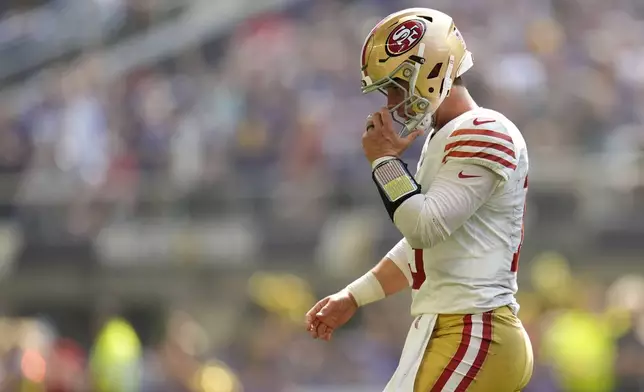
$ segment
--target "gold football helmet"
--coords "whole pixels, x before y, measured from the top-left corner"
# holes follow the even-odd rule
[[[405,92],[404,100],[394,108],[390,108],[395,120],[395,111],[403,104],[407,117],[404,122],[396,120],[403,125],[401,133],[403,136],[416,129],[431,127],[431,118],[450,91],[454,79],[460,76],[473,66],[472,58],[461,35],[450,16],[436,10],[425,8],[410,8],[391,14],[378,23],[368,35],[363,45],[361,58],[362,92],[369,93],[378,90],[386,94],[386,88],[393,84]],[[408,87],[401,85],[400,80],[408,82]]]

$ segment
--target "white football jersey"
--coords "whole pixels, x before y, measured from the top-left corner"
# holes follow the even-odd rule
[[[518,312],[516,300],[518,259],[523,237],[523,218],[527,191],[528,165],[528,155],[525,140],[515,125],[501,113],[483,108],[478,108],[465,113],[451,121],[425,141],[415,176],[417,182],[421,185],[423,193],[427,192],[440,167],[451,160],[485,167],[493,171],[502,179],[490,198],[468,219],[445,240],[428,249],[412,249],[406,245],[407,258],[412,274],[412,315],[427,314],[464,314],[484,312],[506,305]],[[457,177],[467,179],[467,172],[461,171]]]

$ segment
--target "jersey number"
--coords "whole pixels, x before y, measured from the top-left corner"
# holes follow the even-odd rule
[[[412,280],[412,290],[419,290],[422,285],[426,280],[426,276],[424,268],[423,249],[414,249],[414,264],[408,264],[411,272]]]
[[[521,235],[520,243],[516,252],[514,253],[511,265],[511,272],[518,272],[518,266],[520,255],[521,249],[524,239],[524,228],[525,224],[524,223],[526,211],[526,204],[524,204],[524,208],[522,220]],[[528,179],[527,175],[524,184],[524,188],[527,194],[528,183]]]

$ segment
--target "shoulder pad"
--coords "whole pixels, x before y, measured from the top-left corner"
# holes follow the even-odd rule
[[[502,122],[492,117],[479,117],[464,121],[461,125],[447,136],[443,159],[443,163],[454,159],[459,162],[476,164],[489,168],[507,181],[517,166],[517,153],[512,137]]]

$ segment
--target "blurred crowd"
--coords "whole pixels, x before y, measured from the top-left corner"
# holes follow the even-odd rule
[[[365,35],[382,16],[407,6],[429,6],[452,14],[474,55],[475,66],[464,79],[478,103],[505,113],[523,129],[536,171],[552,162],[597,161],[611,170],[578,172],[616,190],[591,208],[596,214],[606,210],[642,229],[644,201],[644,3],[637,0],[417,0],[309,0],[229,26],[200,44],[114,76],[105,56],[120,41],[153,29],[181,11],[169,1],[109,0],[78,2],[34,1],[0,3],[1,86],[13,89],[35,82],[38,94],[0,106],[0,217],[4,224],[17,225],[27,244],[45,251],[31,256],[38,264],[49,260],[53,248],[84,243],[90,248],[105,228],[137,221],[157,224],[243,221],[238,227],[256,237],[264,261],[298,260],[297,270],[316,271],[314,251],[326,262],[323,273],[344,278],[375,261],[396,237],[380,207],[359,142],[366,116],[384,103],[381,96],[360,96],[358,58]],[[41,391],[46,379],[47,391],[162,392],[202,391],[234,392],[243,384],[245,392],[312,391],[373,391],[383,385],[395,367],[409,322],[407,297],[371,306],[330,345],[309,340],[297,318],[315,297],[310,293],[286,312],[254,298],[240,308],[227,338],[208,344],[209,327],[199,326],[199,315],[170,312],[158,323],[165,336],[151,345],[129,321],[119,318],[101,319],[91,344],[79,343],[74,336],[59,336],[55,322],[29,319],[0,325],[16,339],[2,339],[1,391]],[[556,264],[532,284],[534,293],[524,297],[524,316],[540,360],[529,392],[570,391],[644,391],[644,313],[638,283],[623,283],[628,289],[613,290],[559,276]],[[48,41],[64,21],[75,28],[56,36],[59,49],[68,38],[79,48],[53,56]],[[559,198],[544,198],[538,215],[568,220]],[[571,176],[551,192],[582,193]],[[527,235],[527,242],[549,234],[538,226]],[[407,160],[413,167],[421,146],[409,150]],[[223,225],[231,240],[242,235]],[[315,287],[315,294],[326,295],[331,289]],[[600,214],[602,225],[617,224]],[[77,255],[64,258],[84,261],[87,254]],[[58,19],[60,9],[71,19]],[[286,293],[291,302],[297,289]],[[67,379],[50,381],[51,374]]]
[[[644,100],[643,8],[639,1],[619,0],[579,2],[575,0],[424,2],[364,1],[305,1],[283,10],[247,20],[184,52],[126,72],[115,78],[106,76],[103,53],[110,50],[109,40],[67,61],[54,62],[34,75],[40,86],[37,99],[2,108],[2,172],[17,175],[26,203],[73,201],[67,229],[75,233],[93,233],[108,221],[135,216],[187,215],[196,218],[249,213],[266,234],[283,227],[285,235],[308,236],[313,243],[330,212],[375,201],[359,142],[365,116],[384,103],[381,97],[359,95],[357,59],[364,36],[380,17],[403,6],[432,6],[452,13],[475,56],[476,65],[465,81],[479,103],[508,114],[522,129],[533,154],[533,166],[545,165],[545,159],[580,161],[591,154],[613,169],[611,180],[641,200],[642,104]],[[621,215],[630,216],[642,203],[620,198]],[[412,165],[421,147],[415,146],[408,159]],[[49,186],[60,181],[70,185],[63,188]],[[5,190],[3,199],[11,199],[11,189]]]
[[[0,5],[0,54],[4,60],[0,66],[0,86],[13,82],[17,82],[46,65],[52,61],[68,61],[79,54],[88,46],[105,46],[126,38],[148,31],[158,24],[175,19],[185,7],[186,0],[92,0],[81,2],[70,0],[5,0]]]
[[[63,333],[53,318],[44,315],[15,319],[0,319],[0,391],[23,392],[361,392],[382,390],[396,367],[405,337],[412,320],[409,314],[410,299],[408,291],[361,309],[352,321],[336,333],[330,342],[314,341],[304,330],[302,316],[318,295],[328,294],[329,286],[322,287],[314,280],[283,273],[257,272],[248,279],[246,299],[235,308],[231,317],[205,306],[188,311],[173,309],[160,317],[148,312],[144,318],[127,312],[105,313],[106,317],[93,320],[95,328],[90,344],[84,345]],[[644,392],[644,278],[640,275],[624,275],[613,281],[598,279],[589,274],[572,273],[564,257],[546,252],[530,262],[531,283],[524,285],[520,297],[521,307],[520,316],[531,338],[536,359],[533,377],[525,392]]]

